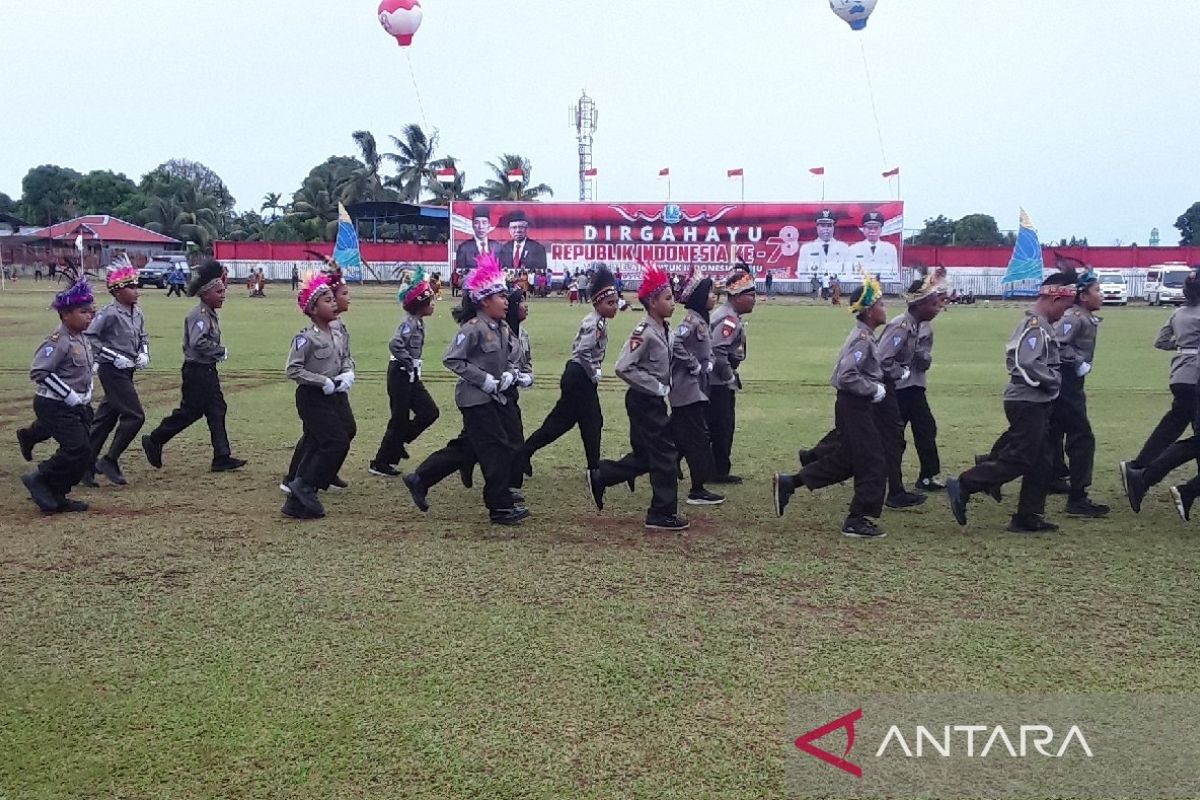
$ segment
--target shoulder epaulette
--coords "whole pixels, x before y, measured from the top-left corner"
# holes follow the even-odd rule
[[[47,340],[53,342],[57,342],[61,335],[61,331],[55,331],[49,336]]]

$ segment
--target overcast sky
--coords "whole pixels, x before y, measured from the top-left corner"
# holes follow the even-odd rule
[[[821,188],[807,168],[824,165],[829,200],[883,200],[896,190],[879,172],[899,165],[908,228],[935,214],[992,213],[1004,228],[1015,228],[1018,205],[1027,208],[1044,239],[1086,235],[1092,244],[1147,242],[1151,227],[1159,227],[1164,245],[1177,242],[1174,219],[1200,197],[1196,83],[1200,2],[1162,0],[880,0],[865,32],[854,33],[831,13],[825,0],[606,0],[600,3],[559,0],[424,0],[424,23],[407,55],[377,25],[375,0],[206,0],[194,3],[112,0],[57,7],[27,0],[0,0],[0,60],[3,64],[4,119],[0,124],[0,190],[17,198],[29,167],[52,162],[82,171],[108,167],[135,178],[172,156],[200,160],[221,174],[242,208],[258,208],[266,191],[292,193],[310,168],[332,154],[353,154],[352,131],[368,128],[384,145],[410,121],[440,129],[440,153],[458,156],[472,186],[486,178],[484,162],[510,151],[532,158],[534,181],[551,184],[559,200],[577,197],[577,153],[567,110],[585,87],[600,108],[595,152],[600,200],[665,200],[659,168],[670,167],[674,200],[730,200],[739,192],[725,169],[745,167],[747,200],[816,200]],[[877,103],[879,130],[872,115],[864,53]]]

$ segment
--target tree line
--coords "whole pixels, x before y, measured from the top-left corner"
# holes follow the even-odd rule
[[[470,189],[456,157],[438,154],[438,132],[428,135],[417,124],[409,124],[399,137],[390,135],[392,150],[383,151],[370,131],[356,131],[351,136],[359,154],[334,156],[313,167],[286,201],[283,193],[268,192],[256,210],[237,212],[233,195],[217,173],[202,163],[181,158],[163,162],[135,182],[123,173],[96,169],[84,175],[68,167],[47,164],[31,168],[23,179],[19,200],[0,192],[0,213],[10,214],[34,225],[48,225],[88,214],[109,214],[178,239],[207,253],[215,240],[264,241],[332,241],[336,236],[339,202],[392,201],[446,205],[452,200],[537,200],[554,192],[549,185],[532,183],[532,161],[518,154],[505,154],[486,164],[492,175]],[[383,239],[415,240],[422,233],[413,227],[382,224],[375,232]],[[437,170],[453,170],[453,181],[438,181]],[[509,179],[510,172],[520,170],[523,180]]]

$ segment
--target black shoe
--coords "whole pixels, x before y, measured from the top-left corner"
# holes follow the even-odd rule
[[[1066,505],[1066,513],[1070,516],[1097,518],[1107,516],[1111,510],[1108,505],[1095,503],[1089,498],[1085,496],[1084,498],[1069,500]]]
[[[323,514],[317,514],[302,504],[299,500],[289,493],[283,504],[281,511],[284,515],[297,519],[318,519],[323,517]]]
[[[584,474],[589,496],[599,511],[603,511],[604,501],[605,487],[599,483],[599,470],[593,469],[586,469]]]
[[[98,484],[95,477],[95,473],[89,469],[80,479],[79,484],[88,488],[98,488]]]
[[[920,478],[916,483],[916,488],[923,492],[940,491],[946,489],[945,485],[939,482],[934,478],[929,478]]]
[[[725,502],[725,497],[721,495],[702,489],[690,491],[685,502],[690,505],[719,505]]]
[[[784,511],[788,504],[795,489],[794,479],[789,475],[774,473],[772,481],[774,508],[777,516],[782,517]]]
[[[16,431],[16,435],[23,460],[27,462],[31,462],[33,458],[33,453],[34,443],[29,429],[21,428]]]
[[[725,485],[739,485],[743,483],[742,477],[731,474],[711,478],[708,482],[711,483]]]
[[[126,485],[127,481],[123,475],[117,462],[106,456],[97,460],[94,466],[96,471],[100,472],[112,483],[116,485]]]
[[[291,490],[289,486],[290,483],[294,478],[290,476],[284,476],[279,485],[279,489],[285,494],[291,495]]]
[[[141,443],[149,464],[156,469],[161,469],[163,465],[162,458],[162,446],[158,444],[149,436],[142,436]]]
[[[370,474],[383,477],[399,477],[402,473],[390,465],[373,461],[370,462],[368,470]]]
[[[1136,513],[1140,513],[1142,502],[1148,489],[1144,477],[1144,470],[1129,466],[1127,462],[1121,462],[1122,481],[1126,489],[1126,493],[1131,509]]]
[[[1013,515],[1007,528],[1007,531],[1015,533],[1047,533],[1059,530],[1059,526],[1046,520],[1040,516],[1022,517],[1017,515]]]
[[[949,478],[946,484],[947,499],[954,518],[958,525],[964,527],[968,524],[967,511],[967,503],[970,495],[963,492],[958,478]]]
[[[685,518],[677,515],[655,516],[646,516],[644,527],[651,530],[659,530],[679,532],[686,530],[690,527],[690,522]]]
[[[813,450],[807,449],[800,449],[798,452],[798,458],[801,466],[807,466],[816,460],[816,456]]]
[[[58,501],[56,510],[61,513],[67,513],[86,512],[89,508],[88,504],[85,502],[68,498],[63,495]]]
[[[513,488],[509,490],[510,497],[515,504],[524,504],[525,500],[524,494],[517,489]]]
[[[429,506],[426,495],[427,491],[419,477],[416,473],[409,473],[403,477],[403,482],[409,490],[415,505],[423,512],[428,512]]]
[[[873,521],[866,517],[852,517],[846,517],[842,529],[842,535],[852,538],[871,539],[885,538],[886,534],[883,530],[876,526]]]
[[[1196,496],[1187,491],[1187,486],[1172,486],[1169,490],[1177,511],[1182,521],[1186,522],[1190,521],[1190,511]]]
[[[35,471],[24,475],[21,479],[32,499],[41,511],[51,513],[56,512],[58,508],[58,502],[53,492],[45,482],[40,472]]]
[[[462,484],[465,488],[473,488],[473,465],[470,467],[461,468],[459,471]]]
[[[350,485],[338,476],[335,475],[330,482],[329,491],[345,491]]]
[[[211,467],[211,472],[220,472],[236,470],[246,465],[248,461],[228,456],[224,456],[213,460]]]
[[[631,494],[635,491],[635,478],[631,477],[625,482]]]
[[[923,504],[927,499],[926,495],[906,491],[896,495],[889,496],[886,501],[885,505],[890,508],[895,509],[903,509],[912,508]]]
[[[1068,481],[1062,478],[1056,478],[1048,484],[1047,494],[1069,494],[1070,490],[1070,485]]]
[[[531,512],[526,508],[519,506],[515,506],[511,508],[494,510],[489,512],[489,521],[494,524],[507,525],[512,525],[519,524],[521,521],[529,516]]]
[[[324,516],[325,512],[324,508],[317,496],[316,489],[308,484],[302,478],[298,477],[288,484],[291,491],[288,500],[295,500],[311,513],[320,516]]]

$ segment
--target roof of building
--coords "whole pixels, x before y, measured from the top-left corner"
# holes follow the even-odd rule
[[[182,244],[179,240],[150,230],[109,215],[87,215],[39,229],[30,233],[31,238],[61,241],[72,241],[82,232],[85,241],[100,241],[108,243],[151,244]]]

